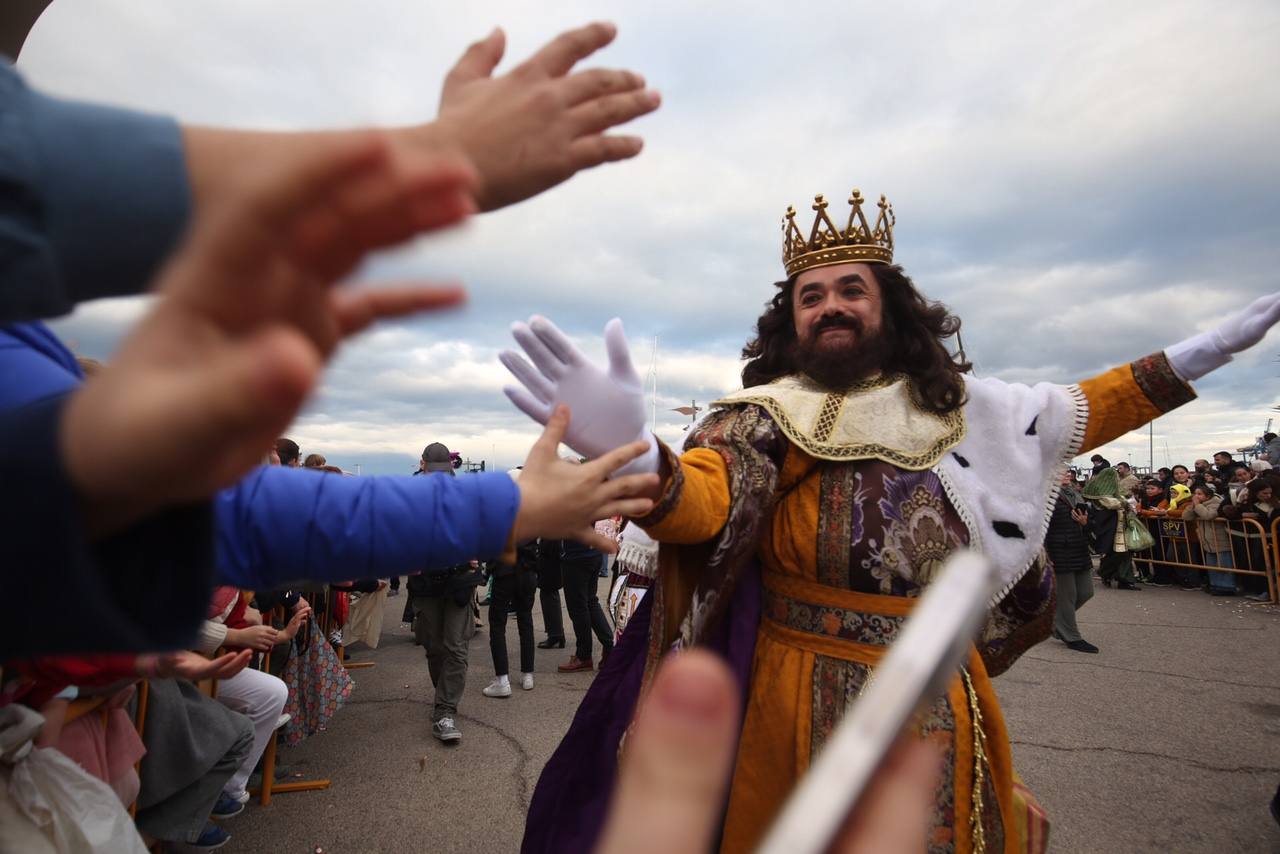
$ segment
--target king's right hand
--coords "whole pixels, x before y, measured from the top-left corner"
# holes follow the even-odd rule
[[[617,471],[613,475],[658,472],[658,445],[645,426],[645,399],[641,381],[632,363],[621,321],[615,318],[604,327],[609,363],[607,372],[591,363],[550,320],[535,315],[526,323],[512,324],[513,335],[533,365],[511,350],[500,353],[500,360],[524,387],[506,386],[503,391],[518,408],[544,426],[558,404],[567,404],[572,418],[564,441],[572,450],[593,459],[615,448],[639,440],[649,442],[649,451]]]

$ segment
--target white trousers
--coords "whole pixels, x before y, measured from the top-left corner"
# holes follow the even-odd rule
[[[237,771],[227,782],[223,792],[233,796],[242,796],[250,776],[267,745],[287,699],[287,687],[282,680],[270,674],[251,668],[247,668],[231,678],[217,681],[217,700],[229,708],[250,718],[254,728],[254,741],[253,748]]]

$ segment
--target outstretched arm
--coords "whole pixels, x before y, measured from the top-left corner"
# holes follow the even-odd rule
[[[1104,444],[1195,398],[1189,383],[1232,361],[1232,356],[1260,342],[1270,328],[1280,321],[1280,292],[1261,297],[1214,329],[1191,337],[1154,354],[1079,383],[1089,403],[1089,418],[1084,440],[1078,453]]]

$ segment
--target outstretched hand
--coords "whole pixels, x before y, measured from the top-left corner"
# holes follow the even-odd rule
[[[1243,310],[1222,323],[1215,331],[1216,342],[1225,353],[1235,353],[1240,352],[1260,342],[1266,334],[1280,319],[1280,291],[1258,298]]]
[[[84,498],[89,528],[99,534],[120,527],[161,506],[205,497],[243,476],[294,417],[338,342],[377,319],[457,304],[464,296],[460,288],[416,284],[374,289],[332,289],[368,252],[459,221],[472,211],[473,171],[460,160],[392,152],[386,136],[370,134],[316,145],[288,164],[245,170],[242,183],[199,214],[187,242],[160,276],[158,303],[123,343],[110,365],[71,396],[63,415],[61,445],[70,477]]]
[[[511,351],[501,352],[499,359],[524,387],[506,386],[503,390],[515,405],[536,421],[546,424],[556,404],[567,404],[575,415],[564,440],[574,450],[590,458],[596,458],[610,449],[629,442],[646,442],[646,452],[618,473],[658,472],[658,450],[646,428],[644,391],[631,359],[621,321],[615,317],[605,326],[605,339],[609,362],[608,369],[604,370],[589,362],[572,342],[548,319],[536,315],[527,323],[512,324],[513,335],[533,364]]]
[[[515,543],[539,537],[554,539],[574,539],[602,552],[615,553],[618,547],[611,539],[595,532],[593,525],[598,520],[612,516],[642,516],[653,507],[652,499],[636,497],[657,487],[657,474],[639,474],[610,478],[611,472],[645,452],[645,445],[637,442],[610,451],[590,462],[578,464],[561,459],[556,452],[570,423],[570,412],[565,406],[559,406],[551,413],[544,431],[530,452],[517,482],[521,496],[513,533]]]
[[[1259,298],[1210,331],[1194,335],[1165,349],[1165,354],[1170,364],[1180,377],[1188,381],[1196,380],[1229,362],[1232,356],[1258,343],[1280,319],[1280,291]]]
[[[505,51],[505,34],[499,29],[470,47],[445,78],[437,122],[419,129],[429,144],[446,146],[465,153],[476,166],[481,179],[477,197],[482,210],[491,210],[526,199],[560,183],[583,169],[636,156],[643,146],[640,137],[608,135],[610,129],[657,109],[661,100],[656,92],[645,90],[645,79],[631,71],[596,69],[571,73],[575,65],[612,42],[617,33],[613,24],[595,23],[561,34],[505,76],[492,76]]]

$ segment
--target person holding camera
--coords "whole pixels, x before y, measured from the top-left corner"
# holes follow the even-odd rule
[[[1053,635],[1073,650],[1088,653],[1097,653],[1099,648],[1083,639],[1077,626],[1076,613],[1093,595],[1092,566],[1086,530],[1089,518],[1083,498],[1075,487],[1074,473],[1069,468],[1062,474],[1062,488],[1057,498],[1046,535],[1045,549],[1053,566],[1057,591]]]
[[[472,595],[481,578],[478,563],[473,560],[440,573],[415,575],[408,578],[407,589],[414,613],[413,628],[416,642],[424,647],[435,695],[432,716],[432,736],[444,743],[456,743],[463,737],[456,725],[457,705],[464,691],[468,662]],[[418,474],[446,474],[454,477],[454,462],[449,449],[439,442],[428,445],[423,451]]]

